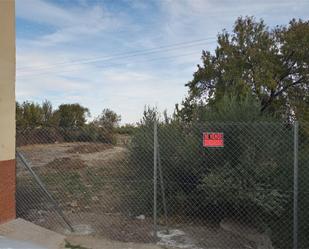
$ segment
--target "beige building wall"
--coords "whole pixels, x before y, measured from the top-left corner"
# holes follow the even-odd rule
[[[16,184],[15,146],[15,0],[0,0],[0,224],[15,218],[16,212],[15,198]]]
[[[15,158],[15,4],[14,0],[0,0],[0,161],[5,160],[10,160]]]

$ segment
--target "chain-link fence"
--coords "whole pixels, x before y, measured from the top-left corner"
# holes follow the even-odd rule
[[[309,248],[309,124],[300,124],[299,129],[293,124],[267,123],[209,123],[203,124],[153,123],[138,126],[130,135],[118,134],[102,128],[82,128],[74,129],[44,128],[28,129],[17,133],[17,145],[20,155],[17,166],[17,208],[18,216],[53,230],[64,233],[69,232],[70,228],[81,233],[89,233],[114,240],[156,243],[163,246],[175,248],[294,248],[298,243],[298,248]]]

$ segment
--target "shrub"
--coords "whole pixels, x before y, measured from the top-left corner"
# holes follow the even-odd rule
[[[263,229],[270,226],[272,220],[277,220],[284,215],[292,196],[291,192],[293,181],[293,135],[291,126],[268,116],[261,116],[259,106],[254,100],[248,98],[240,102],[231,98],[224,101],[221,106],[200,108],[197,112],[195,121],[190,123],[173,120],[167,123],[159,123],[158,128],[158,136],[161,161],[166,189],[169,215],[183,215],[187,217],[213,217],[220,220],[226,217],[232,217],[253,222]],[[139,184],[151,181],[153,177],[153,120],[144,120],[133,135],[130,147],[130,159],[132,166],[131,176],[139,180]],[[206,131],[219,131],[224,133],[225,148],[202,148],[202,133]],[[153,195],[153,189],[145,184],[143,192],[143,202],[138,202],[139,210],[150,213],[152,212],[151,206]],[[280,230],[278,223],[276,228]],[[159,190],[159,201],[161,196]]]
[[[40,127],[38,128],[30,128],[16,131],[16,147],[21,146],[33,144],[45,144],[59,142],[64,142],[64,139],[59,129],[55,128]]]

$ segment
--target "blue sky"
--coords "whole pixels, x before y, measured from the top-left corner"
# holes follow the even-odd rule
[[[118,0],[16,0],[17,73],[16,92],[18,101],[31,100],[39,103],[46,99],[50,100],[56,108],[60,103],[80,103],[89,108],[93,118],[105,108],[109,108],[122,115],[122,123],[135,123],[140,119],[145,105],[156,106],[161,110],[167,109],[170,114],[173,112],[175,103],[180,102],[186,94],[185,84],[191,79],[198,63],[203,49],[213,51],[216,45],[216,35],[224,29],[231,30],[235,19],[239,16],[253,15],[258,19],[263,18],[270,27],[277,25],[286,25],[291,18],[309,19],[309,0],[262,0],[258,1],[242,0]]]

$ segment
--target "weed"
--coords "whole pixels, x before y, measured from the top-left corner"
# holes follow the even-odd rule
[[[92,248],[88,248],[78,245],[72,245],[70,242],[66,241],[65,248],[76,249],[90,249]]]

